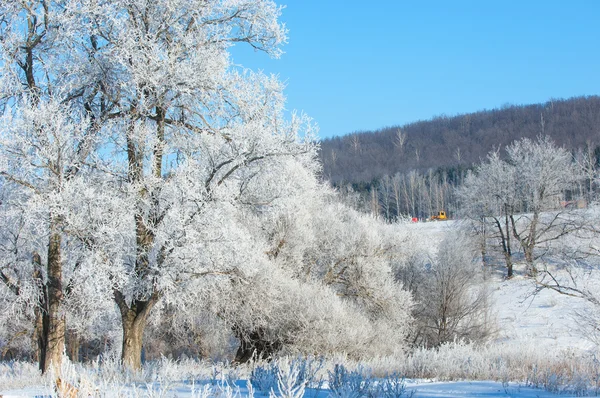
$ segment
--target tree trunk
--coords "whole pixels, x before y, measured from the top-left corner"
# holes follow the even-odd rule
[[[528,235],[524,237],[517,231],[516,223],[513,217],[511,216],[512,229],[513,235],[519,242],[523,250],[525,259],[527,264],[527,269],[528,275],[534,277],[537,273],[537,269],[534,263],[534,250],[537,243],[536,234],[537,236],[537,227],[539,220],[539,211],[534,209],[532,220],[528,229]]]
[[[494,221],[496,225],[498,232],[500,236],[500,242],[505,260],[505,262],[507,269],[507,279],[513,278],[513,272],[512,253],[510,243],[510,233],[507,229],[505,234],[499,219],[494,217]],[[506,228],[508,228],[508,217],[505,215],[505,222]]]
[[[528,245],[524,247],[524,255],[525,259],[528,264],[528,267],[533,267],[534,258],[533,253],[533,247]]]
[[[126,302],[124,296],[121,292],[114,290],[114,298],[119,308],[121,315],[123,335],[122,353],[121,358],[124,366],[136,371],[141,369],[142,361],[143,334],[147,323],[147,319],[150,311],[159,299],[160,295],[155,292],[148,300],[142,301],[133,301],[129,306]]]
[[[41,343],[41,329],[42,321],[41,314],[38,314],[38,311],[36,309],[34,329],[31,336],[32,358],[33,361],[41,364],[42,351],[40,341]]]
[[[120,311],[123,331],[122,362],[124,366],[136,371],[141,369],[142,361],[143,334],[146,326],[149,312],[159,299],[161,293],[154,291],[149,299],[139,300],[134,299],[130,304],[125,299],[125,295],[120,291],[114,290],[114,299]],[[150,192],[145,188],[141,188],[138,193],[139,197],[142,201],[150,199],[151,205],[151,210],[148,216],[143,208],[139,208],[134,215],[136,230],[136,259],[135,268],[136,274],[140,281],[149,277],[150,261],[149,256],[155,237],[153,229],[158,221],[158,189]],[[137,184],[144,180],[144,145],[136,141],[132,123],[129,127],[131,131],[127,135],[128,178],[131,183]],[[152,173],[158,179],[162,178],[162,163],[164,151],[165,123],[166,111],[163,107],[157,106],[156,111],[157,130],[156,135],[157,140],[154,146]],[[156,265],[160,267],[162,260],[160,255]]]
[[[123,336],[122,355],[122,361],[125,366],[133,370],[140,370],[142,365],[143,332],[146,325],[146,321],[145,317],[136,316],[134,312],[130,311],[125,317],[122,317]]]
[[[511,254],[505,251],[504,253],[505,261],[507,268],[507,279],[509,279],[513,277],[514,276],[513,271],[513,267],[512,258]]]
[[[79,337],[76,333],[72,331],[68,331],[67,334],[66,344],[67,346],[67,354],[69,358],[72,362],[79,362],[80,358],[81,341]]]
[[[47,297],[47,290],[42,275],[41,266],[41,258],[38,253],[34,253],[33,258],[34,271],[32,276],[35,283],[39,290],[39,305],[35,307],[34,312],[35,319],[34,324],[34,328],[32,336],[32,344],[34,353],[33,358],[34,361],[38,362],[40,370],[43,370],[43,365],[45,362],[45,357],[47,344],[44,332],[47,327],[48,302]]]
[[[42,372],[45,372],[47,367],[46,363],[48,344],[47,338],[48,336],[48,328],[49,320],[48,315],[46,310],[40,312],[39,318],[35,321],[39,324],[40,330],[39,328],[36,332],[37,353],[39,368]]]
[[[487,261],[487,234],[486,221],[484,216],[481,221],[481,243],[480,250],[482,261],[482,263],[485,268],[489,265]]]
[[[63,298],[62,279],[61,238],[60,233],[56,231],[56,223],[53,221],[48,251],[48,265],[47,263],[48,277],[47,293],[48,299],[48,309],[46,322],[44,322],[44,334],[46,345],[45,355],[42,355],[43,362],[40,362],[42,372],[45,373],[51,369],[58,375],[60,372],[64,350],[65,334],[65,320],[61,306]]]
[[[537,274],[537,268],[534,262],[534,255],[533,251],[534,247],[532,246],[526,246],[524,249],[524,253],[525,259],[527,264],[528,276],[535,277]]]
[[[505,244],[506,248],[505,249],[505,257],[507,268],[507,278],[509,279],[513,277],[513,271],[512,254],[510,234],[509,223],[509,218],[507,210],[505,217],[505,224],[506,232],[504,236],[506,241]],[[512,216],[510,218],[512,221]]]
[[[535,259],[534,254],[534,249],[537,243],[536,239],[537,233],[537,228],[539,221],[539,211],[535,210],[533,214],[532,220],[529,231],[529,235],[526,240],[526,244],[524,248],[524,253],[525,257],[528,267],[528,272],[529,276],[535,277],[537,274],[537,269],[534,262]]]

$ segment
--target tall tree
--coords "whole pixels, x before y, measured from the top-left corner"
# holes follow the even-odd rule
[[[136,369],[141,366],[142,335],[151,311],[164,296],[177,301],[173,293],[183,291],[189,282],[207,277],[242,278],[239,269],[244,252],[233,249],[241,227],[236,223],[245,200],[259,188],[273,191],[275,177],[283,162],[292,157],[314,174],[315,145],[312,136],[312,124],[305,115],[293,115],[289,122],[283,116],[282,85],[276,78],[234,67],[228,49],[239,42],[276,57],[281,54],[280,46],[286,39],[286,30],[278,20],[281,8],[271,1],[227,0],[91,1],[79,0],[22,2],[14,0],[0,4],[1,97],[4,112],[2,176],[5,184],[17,184],[22,189],[49,198],[45,215],[47,264],[48,328],[45,339],[52,344],[46,358],[58,365],[63,349],[65,323],[61,306],[66,288],[63,264],[72,258],[63,253],[67,239],[76,239],[94,261],[88,268],[102,286],[109,286],[120,313],[123,332],[123,363]],[[56,205],[49,199],[75,193],[69,186],[87,180],[81,204]],[[6,127],[19,118],[20,130]],[[109,197],[104,202],[97,199],[107,192]],[[8,274],[4,284],[14,286]],[[25,147],[25,139],[30,141],[32,152]]]
[[[112,270],[113,296],[120,311],[123,330],[123,362],[135,369],[141,366],[142,337],[150,312],[165,295],[184,286],[186,281],[212,275],[240,278],[235,261],[230,264],[220,264],[202,251],[202,244],[214,231],[214,223],[205,216],[235,218],[236,207],[253,178],[269,178],[277,163],[286,157],[307,154],[307,159],[313,159],[314,147],[310,140],[310,127],[306,118],[294,117],[291,123],[284,122],[282,88],[276,78],[246,71],[238,71],[231,64],[228,48],[234,43],[244,43],[275,56],[280,54],[279,46],[285,39],[285,29],[277,20],[280,10],[272,1],[219,1],[142,0],[108,2],[91,11],[99,21],[94,35],[98,38],[98,52],[109,59],[105,92],[110,93],[115,109],[111,114],[114,125],[105,127],[114,131],[116,154],[111,158],[108,170],[120,180],[118,193],[132,213],[124,217],[123,233],[131,238],[122,246],[124,262]],[[297,139],[300,132],[307,133],[305,145]]]
[[[64,253],[65,208],[62,193],[88,166],[98,130],[90,106],[100,96],[94,74],[75,73],[88,63],[79,45],[89,38],[85,31],[86,24],[77,14],[70,1],[52,2],[41,1],[5,1],[0,6],[0,107],[4,113],[0,132],[2,164],[0,174],[6,187],[22,191],[21,201],[29,204],[44,203],[43,207],[36,207],[32,214],[37,215],[38,235],[46,238],[44,246],[38,246],[28,255],[36,268],[35,275],[41,287],[37,326],[40,367],[46,372],[52,364],[57,371],[63,354],[65,326],[62,304],[65,294],[63,267],[66,257]],[[2,279],[6,282],[12,279],[6,275]]]

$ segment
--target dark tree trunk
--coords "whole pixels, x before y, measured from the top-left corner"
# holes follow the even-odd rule
[[[509,279],[513,277],[513,270],[512,253],[510,237],[509,226],[509,218],[507,214],[505,217],[505,224],[506,232],[503,236],[505,248],[504,251],[505,259],[507,267],[507,278]]]
[[[513,277],[514,275],[512,258],[511,254],[507,252],[504,252],[505,261],[507,268],[507,279],[509,279]]]
[[[48,311],[47,302],[47,290],[42,276],[41,263],[41,258],[38,253],[34,253],[33,258],[33,263],[34,269],[33,278],[38,289],[39,300],[39,304],[35,307],[34,312],[35,319],[34,324],[34,328],[32,336],[33,356],[34,361],[38,362],[40,370],[43,370],[43,364],[45,363],[45,359],[47,344],[44,330],[47,329],[47,315]]]
[[[506,232],[504,232],[502,225],[499,219],[494,217],[494,222],[500,236],[500,242],[507,269],[507,278],[509,279],[513,277],[513,268],[512,255],[510,241],[510,234],[507,228]],[[508,216],[505,216],[505,225],[508,229]]]
[[[45,346],[45,353],[42,353],[40,363],[43,374],[52,369],[58,375],[60,371],[64,349],[65,335],[65,319],[61,308],[63,297],[62,280],[61,235],[56,229],[56,222],[53,221],[48,251],[48,262],[47,267],[48,275],[47,296],[48,300],[47,313],[42,316],[43,320],[43,335]]]
[[[485,268],[489,265],[487,261],[487,233],[486,222],[485,217],[484,217],[481,222],[481,242],[480,251],[481,255],[482,263]]]
[[[124,366],[134,370],[141,370],[142,360],[143,335],[149,313],[160,297],[160,293],[154,291],[149,299],[141,300],[134,300],[128,304],[122,291],[114,290],[114,298],[120,312],[123,332],[122,361]],[[145,189],[141,189],[138,194],[141,199],[150,199],[152,203],[152,210],[150,216],[146,215],[144,209],[139,209],[134,216],[136,231],[136,258],[135,269],[138,279],[143,280],[149,277],[150,261],[148,254],[154,242],[155,235],[149,225],[156,226],[158,205],[156,197],[152,197],[155,192],[149,192]],[[131,131],[127,138],[128,176],[130,183],[138,183],[143,181],[144,170],[143,165],[144,161],[143,148],[133,137],[135,135]],[[153,149],[154,161],[151,174],[158,178],[162,178],[162,159],[163,155],[165,110],[157,106],[157,143]]]

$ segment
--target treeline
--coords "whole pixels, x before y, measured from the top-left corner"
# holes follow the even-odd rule
[[[455,188],[460,185],[469,169],[461,167],[430,169],[424,172],[417,170],[411,170],[407,172],[398,172],[391,176],[387,174],[369,183],[346,184],[338,187],[339,190],[351,206],[364,212],[370,213],[389,222],[407,218],[414,218],[425,219],[441,210],[447,211],[451,214],[456,213],[456,202],[454,192]]]
[[[391,176],[413,170],[426,174],[430,168],[436,170],[442,168],[449,170],[467,167],[484,159],[491,150],[503,147],[522,137],[534,138],[540,134],[549,136],[558,145],[574,151],[579,148],[594,147],[600,142],[598,131],[600,124],[600,96],[588,96],[561,100],[551,100],[546,103],[522,106],[510,106],[450,117],[440,116],[427,121],[420,121],[401,126],[390,126],[377,131],[357,132],[349,135],[322,140],[320,153],[325,178],[335,185],[370,183],[386,175]]]
[[[415,217],[423,221],[442,210],[446,211],[452,219],[458,216],[460,205],[456,195],[456,190],[462,186],[469,173],[476,170],[477,164],[469,167],[465,166],[445,167],[423,171],[413,169],[405,172],[398,172],[392,175],[385,174],[371,182],[339,185],[338,189],[349,205],[363,212],[369,213],[388,222]],[[600,146],[593,147],[587,146],[570,152],[571,162],[581,176],[563,195],[563,201],[572,204],[578,201],[582,203],[591,203],[597,198],[600,190],[597,181],[598,170],[600,169]],[[501,159],[506,156],[505,150],[496,152]]]

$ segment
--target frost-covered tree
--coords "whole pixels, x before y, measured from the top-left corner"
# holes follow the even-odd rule
[[[90,181],[85,175],[83,163],[93,161],[88,153],[82,153],[81,146],[90,130],[85,117],[74,121],[72,115],[65,115],[60,104],[54,100],[40,100],[35,106],[24,99],[10,105],[0,122],[0,172],[3,188],[9,193],[2,205],[5,210],[2,252],[2,269],[0,277],[15,295],[35,309],[36,317],[35,333],[39,351],[39,359],[42,370],[46,371],[52,363],[60,364],[64,349],[65,317],[63,303],[71,288],[74,274],[85,258],[83,245],[74,237],[68,236],[69,225],[76,220],[84,205],[76,194]],[[33,284],[37,289],[25,288]]]
[[[19,223],[9,225],[9,240],[20,248],[18,255],[4,256],[3,281],[18,297],[31,290],[23,288],[31,277],[38,288],[37,294],[29,296],[30,305],[36,308],[36,338],[39,350],[40,366],[45,372],[52,363],[58,370],[63,353],[65,324],[62,305],[70,287],[64,266],[74,267],[74,257],[70,252],[72,242],[66,238],[67,220],[79,210],[71,187],[79,185],[94,164],[93,154],[98,143],[100,121],[107,113],[107,106],[101,106],[94,112],[97,103],[105,104],[98,73],[92,73],[90,53],[94,42],[90,29],[92,21],[77,10],[84,6],[76,2],[10,1],[0,3],[0,108],[2,112],[0,171],[3,187],[11,192],[11,200],[6,203],[9,212],[21,211],[23,215]]]
[[[4,183],[20,185],[22,189],[39,190],[28,178],[40,180],[48,197],[68,192],[78,197],[81,193],[64,185],[73,185],[82,169],[90,172],[79,187],[90,190],[81,205],[67,204],[75,213],[56,211],[48,200],[44,226],[47,230],[49,310],[50,328],[58,337],[49,359],[58,362],[64,337],[64,315],[60,308],[64,294],[65,281],[62,272],[66,239],[74,239],[89,253],[90,269],[101,291],[110,291],[120,311],[123,330],[123,362],[137,369],[140,365],[143,333],[150,311],[162,298],[181,303],[187,282],[219,276],[228,279],[245,277],[238,267],[248,262],[256,248],[250,242],[243,248],[245,230],[238,222],[242,201],[257,187],[268,192],[280,166],[288,157],[304,157],[298,163],[314,169],[315,146],[311,138],[311,124],[303,115],[284,119],[282,87],[276,78],[233,68],[228,50],[234,43],[244,43],[277,57],[286,38],[285,28],[277,20],[281,9],[270,1],[83,1],[37,2],[8,1],[0,5],[1,75],[5,127],[30,108],[33,120],[19,131],[5,129],[3,138],[23,147],[22,141],[33,136],[41,151],[15,151],[7,145],[2,161]],[[38,168],[22,177],[20,166]],[[99,193],[106,193],[110,200],[98,202]],[[5,286],[12,286],[7,274]]]
[[[487,161],[478,166],[474,172],[468,174],[462,186],[457,189],[457,195],[461,203],[461,213],[476,223],[480,226],[477,230],[483,232],[483,239],[487,239],[488,235],[497,239],[507,268],[507,277],[511,278],[513,274],[513,246],[510,220],[513,215],[519,211],[516,187],[516,177],[515,170],[508,164],[501,159],[499,153],[496,151],[489,154]],[[484,240],[483,245],[487,245]]]
[[[303,202],[304,206],[288,206],[298,210],[291,212],[283,208],[272,217],[259,224],[269,244],[267,253],[274,264],[299,282],[326,287],[340,297],[347,310],[358,311],[361,315],[352,327],[362,330],[362,336],[370,342],[370,354],[380,355],[401,351],[406,348],[406,337],[410,330],[412,301],[410,295],[401,284],[394,281],[392,267],[401,253],[399,249],[402,244],[398,239],[398,225],[391,225],[367,215],[362,214],[339,203],[337,197],[326,191],[304,190],[305,194],[292,197]],[[340,333],[337,352],[347,351],[347,345],[354,333]],[[312,340],[316,343],[321,340],[316,335]],[[326,352],[334,352],[333,345]]]
[[[439,246],[438,253],[428,261],[422,269],[423,275],[423,281],[417,292],[416,298],[419,304],[414,314],[419,321],[418,332],[415,337],[421,344],[435,346],[460,339],[467,341],[485,341],[493,332],[495,328],[491,313],[490,292],[484,280],[484,272],[475,254],[473,243],[458,232],[458,236],[446,236]]]
[[[511,217],[511,226],[513,234],[522,248],[530,273],[534,274],[537,272],[535,264],[536,255],[534,251],[539,246],[557,239],[579,228],[580,224],[577,219],[560,208],[560,200],[564,198],[565,191],[574,188],[577,181],[583,178],[573,161],[571,154],[566,149],[558,147],[547,137],[539,137],[536,141],[524,139],[515,142],[507,147],[508,161],[515,169],[518,195],[524,214]],[[555,210],[551,213],[543,214],[551,210]]]
[[[278,22],[279,8],[270,1],[165,1],[104,2],[89,10],[96,20],[97,58],[103,59],[108,77],[105,89],[112,102],[111,123],[103,127],[113,132],[113,152],[105,168],[118,182],[114,193],[124,201],[120,232],[112,237],[98,235],[94,239],[121,243],[119,259],[108,270],[115,301],[120,311],[123,329],[123,361],[134,368],[140,367],[143,332],[150,312],[161,299],[178,301],[186,289],[204,291],[201,285],[192,287],[196,281],[216,278],[227,284],[232,280],[243,280],[256,264],[253,259],[257,245],[245,237],[245,229],[238,221],[243,201],[256,186],[266,191],[273,187],[271,181],[288,157],[305,156],[305,164],[312,162],[315,148],[310,139],[311,127],[307,119],[295,116],[287,123],[283,116],[282,86],[274,77],[234,69],[227,50],[233,43],[244,42],[277,57],[279,46],[285,39],[285,28]],[[299,135],[307,139],[300,143]]]
[[[458,191],[463,214],[485,225],[489,225],[499,239],[508,270],[508,277],[512,276],[513,253],[512,237],[517,242],[523,253],[531,275],[536,273],[535,261],[540,254],[535,254],[537,249],[577,229],[580,225],[572,214],[560,206],[560,201],[568,190],[581,178],[568,151],[558,147],[547,137],[540,137],[534,141],[525,138],[515,142],[506,148],[507,157],[504,161],[497,152],[490,153],[487,161],[476,168],[475,172],[468,175],[463,185]]]

